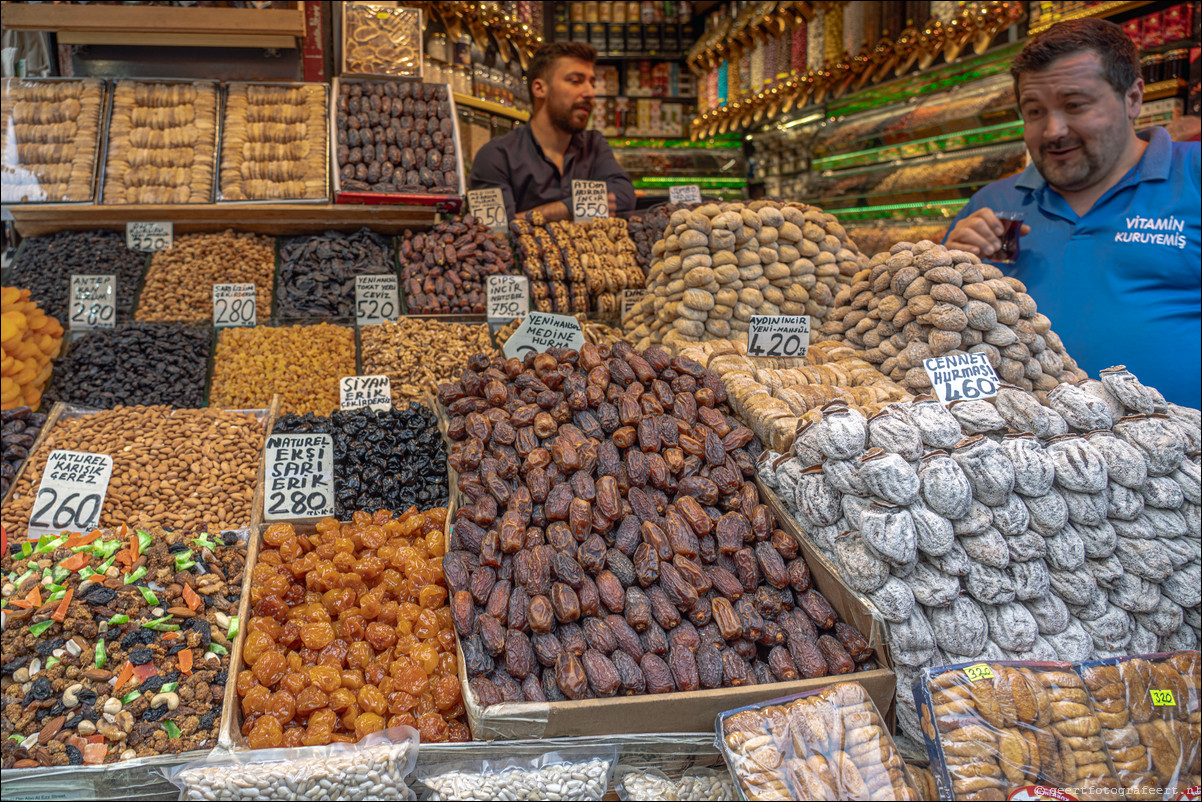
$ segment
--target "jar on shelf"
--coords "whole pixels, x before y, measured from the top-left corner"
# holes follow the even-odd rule
[[[473,42],[470,34],[464,33],[456,39],[452,48],[452,60],[454,64],[470,67],[472,60],[471,51]]]
[[[472,88],[473,78],[471,68],[468,66],[460,64],[452,65],[454,91],[458,93],[468,95],[472,94]]]
[[[430,59],[440,62],[446,62],[450,60],[450,55],[447,35],[444,33],[436,33],[429,36],[426,43],[426,52]]]

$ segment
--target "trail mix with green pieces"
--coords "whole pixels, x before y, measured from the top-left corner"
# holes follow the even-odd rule
[[[216,745],[233,641],[239,628],[238,609],[247,549],[234,532],[212,535],[150,527],[130,529],[95,530],[89,534],[44,535],[40,540],[12,544],[3,558],[2,713],[0,720],[0,766],[6,768],[110,763],[151,755],[211,748]]]

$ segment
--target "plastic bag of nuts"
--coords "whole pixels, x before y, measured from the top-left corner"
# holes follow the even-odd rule
[[[809,693],[778,699],[729,711],[718,716],[716,745],[721,749],[744,798],[751,800],[830,799],[877,799],[918,800],[902,759],[877,708],[859,683],[843,682]]]
[[[601,800],[607,790],[618,752],[616,747],[581,746],[530,756],[501,755],[494,758],[450,761],[419,768],[414,776],[431,790],[431,800],[503,800],[520,799]]]
[[[675,781],[661,770],[651,768],[637,769],[619,766],[615,773],[617,777],[615,784],[616,792],[621,800],[667,800],[678,802],[711,800],[715,801],[736,799],[735,787],[728,772],[720,772],[704,768],[687,770]]]
[[[239,800],[248,798],[290,800],[301,798],[309,800],[407,800],[414,797],[404,780],[417,763],[418,735],[414,728],[401,726],[371,733],[355,744],[335,743],[326,746],[225,753],[163,770],[163,774],[180,790],[182,800]]]

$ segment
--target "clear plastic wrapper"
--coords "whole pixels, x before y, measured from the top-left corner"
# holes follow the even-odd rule
[[[94,195],[100,124],[104,98],[104,83],[101,79],[67,80],[39,80],[4,78],[0,95],[0,174],[3,178],[1,199],[6,203],[43,202],[90,202]]]
[[[420,9],[408,7],[394,7],[371,3],[344,3],[343,8],[343,73],[366,74],[420,79],[422,75],[422,14]]]
[[[218,200],[226,201],[325,200],[328,196],[327,164],[328,88],[325,84],[267,84],[229,83],[222,123]]]
[[[537,799],[582,800],[601,800],[607,790],[619,753],[617,745],[585,744],[536,753],[511,752],[503,745],[487,756],[458,759],[450,752],[444,762],[418,767],[415,777],[432,791],[430,799],[516,800]]]
[[[368,735],[355,744],[337,743],[322,747],[261,750],[250,752],[215,753],[203,759],[165,770],[163,775],[181,790],[181,800],[269,799],[346,800],[410,800],[416,798],[404,781],[417,763],[418,732],[410,727],[395,727]]]
[[[1077,668],[1084,681],[1121,786],[1129,799],[1172,799],[1201,783],[1199,741],[1200,700],[1199,695],[1201,657],[1198,651],[1110,659],[1084,663]]]
[[[1113,799],[1119,796],[1117,779],[1101,734],[1101,725],[1090,703],[1084,682],[1067,662],[1000,662],[964,663],[923,670],[913,686],[931,767],[942,799],[971,800],[1005,799],[1024,790],[1036,795],[1035,787],[1058,789],[1078,799]]]
[[[867,692],[856,682],[836,683],[815,692],[777,699],[721,713],[716,721],[717,743],[745,799],[753,800],[818,799],[918,799],[887,726]]]
[[[208,203],[212,201],[218,118],[218,91],[216,82],[148,82],[120,79],[114,87],[109,123],[101,202],[107,204]]]
[[[676,779],[671,778],[661,770],[653,768],[633,768],[629,766],[619,766],[615,773],[615,791],[621,800],[670,800],[674,802],[683,802],[687,800],[728,800],[736,798],[735,787],[728,772],[705,768],[690,769]]]

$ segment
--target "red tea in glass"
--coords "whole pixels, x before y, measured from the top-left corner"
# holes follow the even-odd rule
[[[1003,224],[1005,228],[1000,238],[1001,244],[999,248],[991,258],[990,261],[1003,264],[1013,264],[1017,260],[1020,250],[1020,231],[1023,225],[1024,213],[1020,212],[997,212],[996,216]]]

